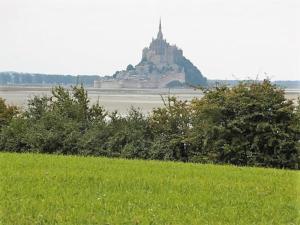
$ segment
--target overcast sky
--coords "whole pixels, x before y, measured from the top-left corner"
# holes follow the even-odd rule
[[[210,79],[230,79],[260,78],[269,77],[273,80],[288,79],[293,80],[300,79],[300,4],[300,0],[158,0],[0,0],[0,71],[9,71],[72,74],[88,74],[111,75],[117,70],[123,69],[129,64],[137,64],[141,58],[142,51],[157,34],[159,17],[162,18],[163,33],[168,42],[176,45],[183,50],[184,55],[189,59]]]

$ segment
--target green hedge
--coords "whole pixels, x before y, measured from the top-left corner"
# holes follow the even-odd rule
[[[143,115],[139,110],[132,108],[125,117],[120,115],[116,112],[109,113],[99,104],[90,104],[87,93],[82,86],[74,86],[71,91],[59,86],[52,89],[52,97],[35,97],[29,100],[25,112],[5,104],[4,100],[0,99],[0,149],[16,152],[34,152],[64,154],[71,154],[164,160],[256,166],[282,168],[299,169],[300,108],[285,98],[284,91],[266,80],[262,82],[241,83],[233,88],[221,86],[204,90],[204,98],[188,101],[182,101],[172,97],[164,98],[164,107],[154,109],[149,116]]]

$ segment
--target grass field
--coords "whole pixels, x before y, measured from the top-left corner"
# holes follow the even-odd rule
[[[263,225],[276,224],[300,224],[299,214],[300,210],[299,182],[300,172],[296,171],[255,168],[241,168],[237,167],[150,161],[111,159],[101,158],[61,156],[32,154],[18,154],[0,153],[0,224],[6,225],[11,224],[21,225],[26,224],[151,224],[208,224],[216,225],[221,224],[259,224]]]

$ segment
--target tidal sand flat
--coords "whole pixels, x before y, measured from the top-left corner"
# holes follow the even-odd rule
[[[200,90],[188,89],[103,89],[87,88],[88,94],[90,99],[92,103],[99,101],[107,110],[111,112],[117,110],[122,114],[126,114],[126,113],[130,107],[134,107],[139,108],[145,113],[149,113],[153,108],[159,107],[163,105],[162,97],[165,97],[169,95],[177,97],[182,100],[190,100],[194,98],[201,98],[203,95]],[[0,97],[1,97],[7,100],[7,103],[19,106],[24,107],[29,99],[34,97],[36,95],[40,96],[47,95],[51,95],[51,87],[27,87],[10,86],[6,87],[0,87]],[[300,89],[292,89],[290,90],[286,90],[286,97],[289,99],[296,100],[300,95]]]
[[[122,114],[126,113],[130,107],[134,107],[139,108],[145,113],[149,112],[154,108],[159,107],[163,105],[162,97],[165,97],[169,95],[178,97],[179,99],[186,100],[190,100],[195,97],[202,97],[202,92],[198,90],[188,89],[103,89],[87,88],[89,98],[93,104],[98,100],[107,110],[111,112],[117,110]],[[50,96],[51,94],[51,87],[0,87],[0,97],[1,97],[7,100],[7,103],[15,105],[22,107],[25,107],[28,100],[36,95],[41,96],[45,95]]]

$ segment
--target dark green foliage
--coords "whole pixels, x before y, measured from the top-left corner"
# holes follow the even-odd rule
[[[148,158],[149,147],[151,143],[151,131],[149,127],[148,120],[139,110],[132,108],[129,112],[128,116],[122,117],[114,113],[110,117],[110,121],[108,124],[108,130],[111,134],[108,140],[108,151],[115,156],[120,156],[128,158]]]
[[[154,109],[152,114],[150,118],[150,122],[151,130],[154,136],[153,144],[150,152],[151,158],[155,159],[174,160],[188,161],[188,153],[186,152],[187,140],[190,122],[190,112],[187,101],[182,101],[178,100],[174,97],[168,97],[166,102],[163,98],[165,107],[156,109]]]
[[[135,69],[134,68],[132,64],[130,64],[126,67],[126,71],[130,71]]]
[[[23,119],[24,118],[18,117],[20,118],[15,118],[11,120],[9,126],[5,127],[1,130],[0,141],[0,143],[1,149],[5,149],[6,151],[21,152],[26,152],[32,149],[29,143],[28,136],[29,135],[30,135],[29,131],[29,127],[32,125],[28,121]]]
[[[188,85],[197,86],[207,86],[207,80],[202,74],[197,67],[192,64],[189,60],[184,57],[183,57],[179,59],[178,59],[176,63],[183,68],[186,75],[185,80]]]
[[[293,123],[294,124],[293,128],[295,129],[297,136],[297,140],[298,140],[297,144],[298,154],[298,162],[300,162],[300,97],[299,97],[297,102],[297,106],[295,112],[295,117]]]
[[[10,106],[5,103],[5,100],[0,97],[0,128],[6,125],[11,121],[12,117],[18,113],[18,111],[16,107],[14,106]]]
[[[170,96],[166,99],[162,98],[165,106],[153,110],[149,116],[145,116],[137,109],[132,108],[125,117],[115,112],[108,114],[99,103],[94,104],[90,103],[86,92],[82,86],[75,86],[70,90],[60,87],[53,88],[51,97],[35,97],[29,101],[25,112],[17,114],[16,108],[6,105],[4,101],[0,99],[0,149],[8,151],[25,152],[29,151],[46,153],[87,155],[117,157],[167,160],[191,162],[214,163],[299,169],[300,129],[300,106],[296,106],[290,101],[285,99],[283,90],[273,85],[268,80],[260,83],[242,83],[232,88],[222,86],[206,90],[203,98],[190,101],[182,101]]]
[[[86,92],[82,86],[78,87],[73,87],[72,92],[59,86],[52,90],[52,97],[35,97],[28,102],[28,107],[22,116],[13,119],[9,127],[4,128],[2,132],[0,145],[2,149],[14,151],[34,151],[46,153],[80,154],[80,145],[82,136],[92,124],[96,125],[104,121],[105,116],[105,112],[99,104],[94,105],[90,108],[88,98]]]
[[[262,83],[242,83],[230,89],[226,87],[218,87],[207,92],[203,99],[193,101],[193,106],[195,113],[193,132],[194,137],[199,141],[202,146],[203,154],[207,156],[210,160],[222,163],[230,163],[238,165],[251,165],[273,167],[299,168],[298,154],[296,146],[298,140],[297,131],[293,126],[294,123],[299,123],[294,112],[294,106],[292,102],[284,98],[284,91],[273,85],[267,80]]]

